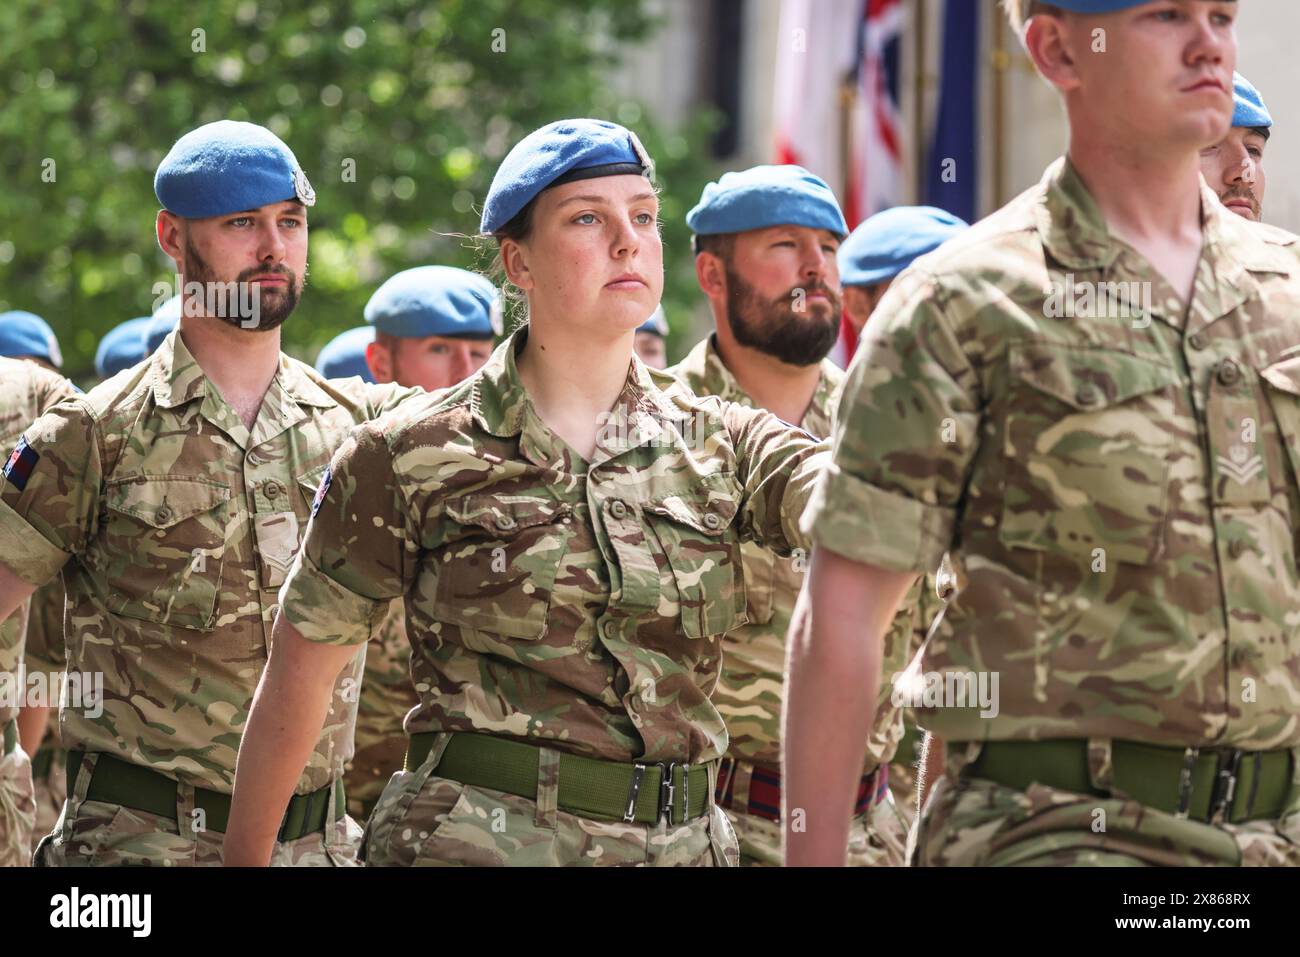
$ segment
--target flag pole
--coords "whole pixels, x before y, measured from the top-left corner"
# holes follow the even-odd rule
[[[993,47],[990,63],[993,87],[991,95],[992,104],[993,144],[993,175],[992,180],[994,199],[993,208],[1000,208],[1006,203],[1005,188],[1006,145],[1005,96],[1007,74],[1011,65],[1011,59],[1006,47],[1006,35],[1005,22],[1000,5],[993,4],[990,26],[992,31]]]
[[[913,0],[912,8],[914,12],[914,84],[913,139],[915,180],[914,185],[914,202],[921,203],[926,180],[925,171],[927,159],[926,153],[924,105],[927,80],[926,33],[926,0]]]

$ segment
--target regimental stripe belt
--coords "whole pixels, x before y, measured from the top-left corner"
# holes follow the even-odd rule
[[[780,822],[781,798],[781,773],[775,769],[736,761],[730,757],[724,758],[720,768],[715,798],[719,805],[730,810],[749,814],[775,822]],[[888,765],[881,765],[861,778],[855,802],[854,814],[858,817],[886,799],[889,789]],[[741,774],[749,777],[747,806],[740,807],[735,795],[737,779]]]
[[[962,773],[1023,791],[1033,783],[1081,794],[1130,799],[1149,808],[1207,823],[1221,816],[1226,823],[1279,818],[1293,800],[1293,760],[1291,750],[1249,751],[1227,748],[1182,748],[1119,740],[1111,740],[1112,790],[1108,792],[1094,786],[1089,770],[1088,742],[1079,738],[1041,741],[985,741],[978,756]]]
[[[164,774],[114,757],[105,753],[98,753],[86,794],[87,799],[147,812],[173,821],[177,820],[177,781]],[[278,837],[281,843],[324,831],[328,823],[343,817],[345,802],[342,783],[338,784],[334,812],[330,813],[329,786],[290,799]],[[224,833],[228,825],[231,795],[199,787],[194,787],[194,807],[204,812],[204,830]],[[78,750],[69,750],[67,795],[73,795],[86,752]]]
[[[707,764],[686,765],[673,762],[618,763],[559,752],[557,808],[584,817],[655,825],[662,817],[670,824],[678,824],[704,816],[710,805]],[[541,747],[486,734],[453,733],[434,771],[435,775],[471,786],[487,788],[536,800]],[[435,744],[437,732],[411,734],[405,764],[407,771],[421,766]]]

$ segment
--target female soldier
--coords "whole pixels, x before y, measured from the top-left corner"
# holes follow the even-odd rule
[[[389,599],[404,595],[419,708],[408,717],[407,769],[393,776],[374,812],[366,848],[371,864],[733,864],[736,840],[712,796],[727,729],[708,698],[718,678],[720,636],[746,619],[739,540],[753,538],[787,554],[806,545],[797,522],[825,459],[825,445],[767,413],[696,396],[633,357],[633,332],[660,300],[664,273],[651,164],[635,134],[609,122],[570,119],[545,126],[522,140],[501,163],[485,203],[481,231],[496,238],[506,275],[526,295],[529,318],[466,383],[358,429],[333,462],[317,496],[305,543],[283,589],[275,641],[242,744],[225,851],[227,864],[266,864],[284,806],[324,719],[334,678],[379,621]]]

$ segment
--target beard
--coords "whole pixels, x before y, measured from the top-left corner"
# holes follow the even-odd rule
[[[731,330],[737,342],[791,365],[802,366],[813,365],[826,357],[835,344],[840,326],[841,298],[833,289],[823,284],[796,286],[783,295],[770,300],[763,299],[753,287],[728,266],[725,271],[728,285],[727,314]],[[796,309],[801,289],[805,296],[817,290],[827,297],[826,303],[810,303],[804,300],[802,309]]]
[[[245,330],[263,332],[274,330],[283,324],[296,307],[304,284],[295,273],[282,265],[272,268],[260,265],[243,271],[234,278],[234,291],[222,295],[215,287],[228,287],[232,280],[221,279],[186,237],[184,254],[184,275],[186,283],[200,282],[217,307],[211,311],[213,317]],[[282,289],[268,289],[259,284],[250,284],[250,277],[269,274],[285,276],[286,282]]]

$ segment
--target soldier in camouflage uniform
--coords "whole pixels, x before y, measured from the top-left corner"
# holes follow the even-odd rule
[[[373,381],[422,388],[432,393],[453,386],[483,366],[492,352],[492,340],[500,320],[500,295],[490,281],[472,272],[445,266],[422,266],[400,272],[382,283],[366,305],[365,318],[375,334],[368,342],[354,338]],[[402,721],[419,704],[409,671],[410,647],[406,637],[402,601],[393,601],[390,612],[366,645],[364,675],[356,720],[354,755],[345,772],[349,812],[361,820],[367,819],[392,774],[402,769],[407,740]]]
[[[824,466],[826,445],[761,411],[691,394],[670,376],[652,371],[632,355],[633,332],[660,299],[662,252],[649,160],[632,133],[609,122],[574,120],[554,123],[524,138],[503,161],[486,200],[482,230],[498,239],[508,276],[529,298],[529,319],[467,383],[358,430],[332,462],[301,554],[284,585],[277,639],[241,750],[227,863],[265,863],[276,815],[324,712],[328,683],[395,597],[404,596],[419,708],[405,722],[412,737],[406,770],[392,778],[370,821],[366,845],[369,864],[721,865],[735,863],[735,837],[712,797],[728,731],[710,697],[720,666],[721,636],[745,621],[746,602],[739,544],[753,538],[786,555],[803,544],[796,525],[815,475]]]
[[[392,386],[333,384],[279,351],[279,327],[296,305],[306,261],[305,209],[315,198],[292,153],[270,130],[226,120],[197,129],[179,140],[157,171],[159,241],[185,278],[187,314],[150,359],[45,414],[22,434],[0,492],[0,616],[62,570],[68,593],[67,669],[103,676],[103,701],[65,701],[60,715],[63,744],[69,749],[68,794],[62,816],[35,854],[37,864],[218,864],[239,740],[270,639],[276,596],[308,518],[310,498],[331,455],[353,425],[383,412],[409,393]],[[358,655],[336,684],[333,713],[300,780],[274,852],[277,863],[354,863],[361,829],[343,813],[342,767],[349,755],[360,662]],[[242,285],[214,310],[215,292],[230,276]]]
[[[849,745],[818,714],[814,694],[840,701],[843,645],[821,617],[836,613],[818,589],[822,548],[838,556],[824,567],[866,588],[868,636],[905,582],[948,547],[963,581],[925,651],[919,721],[948,743],[947,764],[923,811],[916,859],[922,864],[1292,864],[1300,862],[1297,606],[1297,529],[1300,525],[1300,263],[1296,237],[1228,213],[1197,174],[1198,148],[1223,138],[1230,116],[1234,10],[1221,4],[1181,4],[1170,18],[1141,7],[1094,16],[1071,11],[1033,15],[1024,37],[1039,70],[1068,91],[1071,155],[1051,165],[1040,184],[903,274],[884,298],[849,376],[837,421],[835,462],[806,517],[818,541],[810,582],[813,641],[821,651],[789,677],[811,715],[788,746],[803,800],[816,805],[815,789],[847,790]],[[788,839],[800,861],[826,861],[841,829],[823,804],[808,809],[809,831]],[[1179,217],[1192,234],[1136,231],[1131,216]],[[1124,122],[1142,130],[1144,153],[1121,171],[1106,168],[1131,147]],[[1095,30],[1105,31],[1107,54],[1089,53]],[[859,719],[850,707],[834,719],[853,728]],[[1104,129],[1087,121],[1110,109]]]
[[[1252,221],[1261,221],[1266,182],[1263,159],[1273,122],[1260,93],[1247,79],[1239,74],[1234,74],[1233,87],[1234,110],[1230,132],[1222,141],[1202,151],[1200,155],[1200,169],[1208,184],[1229,210]]]
[[[830,434],[832,408],[845,373],[826,358],[840,327],[840,294],[836,250],[848,229],[832,192],[824,182],[797,166],[759,166],[709,184],[687,220],[694,233],[697,278],[711,305],[717,330],[670,371],[698,396],[710,395],[745,406],[765,408],[820,438]],[[712,700],[727,724],[731,745],[721,766],[717,795],[738,835],[742,865],[780,865],[780,715],[785,658],[785,638],[806,565],[806,553],[784,559],[753,542],[742,545],[749,622],[723,636],[723,668]],[[907,827],[890,800],[888,763],[901,734],[898,709],[891,707],[886,693],[868,748],[849,841],[848,862],[863,866],[903,864]],[[902,612],[887,670],[901,671],[906,665],[911,619]]]
[[[27,754],[19,745],[16,699],[26,686],[20,679],[29,609],[26,602],[0,625],[0,695],[0,862],[0,866],[18,866],[27,864],[30,857],[36,814],[31,764]],[[5,448],[15,446],[24,429],[55,404],[76,394],[71,384],[61,376],[40,367],[35,363],[0,357],[0,440]]]
[[[873,311],[894,279],[917,258],[930,252],[969,227],[961,218],[935,207],[899,206],[875,214],[856,227],[840,247],[837,256],[843,295],[844,316],[857,337],[861,337]],[[890,768],[890,787],[898,811],[909,828],[917,813],[921,755],[929,753],[910,709],[904,711],[904,733],[896,751]],[[913,639],[908,656],[920,649],[932,624],[957,584],[946,555],[935,575],[919,589]],[[887,667],[882,677],[889,682],[901,669]],[[940,747],[932,738],[929,747]],[[882,692],[881,701],[891,696]]]

